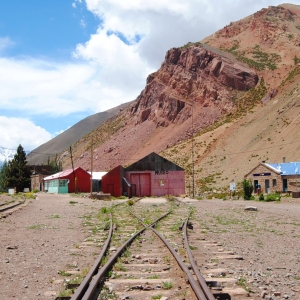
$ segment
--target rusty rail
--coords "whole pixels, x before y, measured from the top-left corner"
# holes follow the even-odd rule
[[[25,199],[24,201],[18,203],[8,206],[0,208],[0,212],[4,212],[8,210],[23,204],[25,203]]]
[[[85,294],[82,298],[82,300],[89,300],[94,299],[94,294],[96,291],[100,282],[103,280],[105,275],[113,265],[114,263],[127,246],[139,235],[147,228],[143,228],[128,240],[112,255],[108,261],[99,271],[95,276],[91,282]]]
[[[205,296],[199,287],[199,286],[188,269],[185,264],[177,253],[167,240],[157,231],[152,227],[159,221],[159,220],[168,215],[168,214],[172,212],[170,211],[164,215],[150,225],[149,226],[149,227],[161,240],[168,248],[171,253],[176,260],[181,269],[185,272],[188,277],[190,285],[191,285],[194,292],[198,299],[203,300],[215,300],[215,298],[210,299]],[[143,225],[143,227],[147,225],[143,224],[142,219],[135,215],[131,212]]]
[[[179,256],[174,249],[164,237],[157,231],[152,227],[151,228],[151,229],[162,241],[168,248],[176,260],[180,267],[186,274],[188,276],[189,282],[196,296],[199,300],[208,300],[193,277],[193,276]]]
[[[99,287],[99,283],[103,280],[106,274],[113,265],[117,259],[125,249],[127,247],[131,244],[133,240],[147,229],[145,225],[144,224],[144,228],[143,228],[128,240],[120,247],[118,249],[109,259],[107,263],[102,267],[90,282],[89,286],[85,291],[83,296],[79,296],[82,298],[73,298],[75,295],[70,299],[73,300],[79,300],[77,299],[86,300],[90,300],[94,299],[95,295],[96,292]],[[159,218],[152,223],[151,226],[153,226],[160,220],[170,213],[171,212],[169,212]]]
[[[184,237],[185,247],[187,251],[189,258],[189,260],[195,274],[201,288],[205,295],[207,300],[215,300],[215,297],[214,297],[205,280],[199,271],[199,270],[194,260],[193,255],[188,242],[187,230],[187,226],[189,218],[189,215],[185,222],[183,227],[183,231]]]
[[[105,243],[97,259],[87,275],[86,276],[80,285],[76,290],[76,291],[72,297],[71,300],[77,300],[82,299],[83,296],[86,292],[90,283],[92,280],[93,276],[97,273],[102,259],[107,251],[108,247],[110,243],[113,230],[112,216],[111,216],[109,233]]]

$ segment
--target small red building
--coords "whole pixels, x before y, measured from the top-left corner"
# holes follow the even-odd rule
[[[118,197],[125,195],[130,197],[135,196],[154,196],[177,195],[185,194],[185,178],[184,169],[164,158],[155,153],[152,153],[126,168],[118,166],[102,177],[102,189],[103,193],[109,193],[113,196]]]
[[[44,190],[53,193],[68,193],[81,192],[83,193],[90,192],[91,180],[91,175],[86,171],[80,167],[74,168],[74,172],[72,168],[49,176],[43,179],[44,183]]]

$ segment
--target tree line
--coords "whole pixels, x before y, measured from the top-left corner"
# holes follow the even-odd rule
[[[22,192],[26,188],[30,188],[31,178],[30,180],[31,173],[30,169],[27,167],[26,154],[22,146],[19,145],[13,159],[9,162],[5,161],[2,166],[0,170],[0,192],[7,192],[9,188],[16,188],[16,192]]]

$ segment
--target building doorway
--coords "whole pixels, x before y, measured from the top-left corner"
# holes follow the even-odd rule
[[[265,181],[265,192],[268,194],[270,194],[270,181],[271,180],[267,179]]]
[[[151,194],[150,175],[149,173],[134,173],[130,175],[130,181],[132,185],[132,196],[136,196],[140,197],[145,196],[150,196]]]
[[[287,192],[288,190],[288,185],[287,178],[284,178],[282,182],[283,182],[283,192]]]

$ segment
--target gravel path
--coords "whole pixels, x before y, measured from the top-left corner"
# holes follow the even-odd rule
[[[40,193],[36,200],[29,201],[26,207],[17,210],[5,218],[0,219],[0,279],[2,283],[1,294],[1,299],[41,299],[54,299],[62,287],[62,283],[65,277],[58,273],[69,272],[78,273],[92,265],[101,248],[88,245],[89,230],[84,225],[89,215],[94,214],[104,206],[109,206],[108,202],[74,197],[70,195],[52,195]],[[283,299],[300,299],[300,206],[299,202],[264,203],[243,201],[202,200],[190,202],[195,206],[195,222],[200,222],[207,240],[216,240],[221,243],[225,251],[233,251],[245,260],[215,261],[215,266],[229,269],[231,275],[245,280],[245,285],[252,291],[251,295],[252,299]],[[247,205],[257,206],[258,211],[244,211]]]
[[[80,247],[87,235],[86,231],[83,227],[83,216],[100,209],[104,202],[90,200],[87,198],[76,198],[69,195],[61,195],[39,194],[36,200],[29,201],[26,207],[17,210],[5,218],[2,218],[0,224],[0,279],[2,283],[1,294],[1,299],[54,299],[61,288],[63,277],[57,272],[71,268],[77,272],[89,266],[94,260],[96,252],[91,254],[88,250],[88,248]]]

